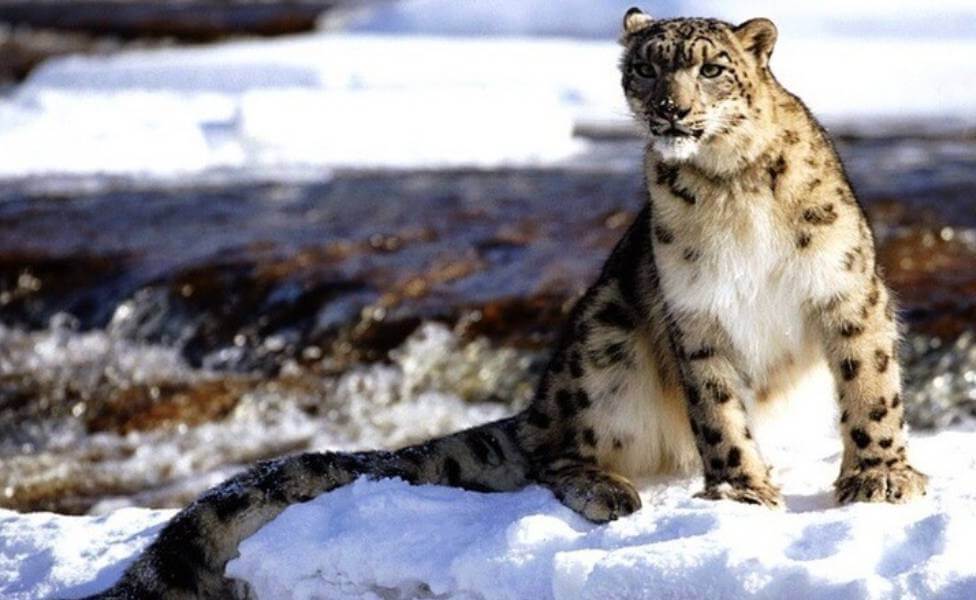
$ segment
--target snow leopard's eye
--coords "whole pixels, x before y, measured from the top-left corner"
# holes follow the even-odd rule
[[[706,78],[715,78],[724,71],[724,67],[716,64],[706,63],[701,67],[700,72],[701,75]]]
[[[652,64],[646,63],[634,63],[633,68],[634,72],[640,77],[648,79],[652,79],[656,77],[656,72]]]

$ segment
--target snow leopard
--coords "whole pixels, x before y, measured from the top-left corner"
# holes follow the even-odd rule
[[[768,65],[778,34],[773,22],[759,17],[737,25],[708,18],[656,19],[633,7],[622,20],[620,74],[625,97],[646,139],[644,170],[648,199],[592,284],[572,308],[529,407],[514,416],[394,451],[308,452],[261,463],[213,488],[176,515],[115,586],[97,598],[246,598],[247,586],[222,574],[240,542],[292,504],[303,502],[360,478],[398,477],[412,484],[438,484],[485,492],[514,491],[532,484],[548,488],[558,500],[592,522],[603,523],[627,516],[642,506],[632,478],[663,473],[702,473],[703,486],[697,497],[780,508],[785,503],[753,436],[751,415],[757,407],[782,402],[805,372],[828,365],[835,383],[821,394],[837,401],[843,453],[834,489],[837,502],[907,502],[924,494],[927,480],[908,460],[898,355],[899,331],[895,301],[877,264],[873,233],[830,138],[801,100],[779,84]]]

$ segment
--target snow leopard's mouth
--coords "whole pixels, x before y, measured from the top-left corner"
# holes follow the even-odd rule
[[[673,125],[667,129],[659,134],[660,135],[666,137],[692,137],[692,131],[681,128],[680,130],[677,126]]]
[[[679,122],[669,121],[658,118],[654,118],[652,122],[651,132],[657,137],[672,138],[689,138],[700,139],[705,130],[692,128]]]

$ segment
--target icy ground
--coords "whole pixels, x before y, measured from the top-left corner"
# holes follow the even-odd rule
[[[407,599],[412,598],[500,599],[713,598],[917,598],[966,599],[976,597],[976,564],[972,559],[972,532],[976,530],[976,494],[971,479],[976,463],[976,433],[957,430],[913,437],[914,463],[932,476],[929,497],[912,504],[835,506],[829,491],[839,457],[833,445],[804,446],[776,459],[788,507],[784,512],[731,503],[713,503],[690,498],[699,485],[698,478],[642,482],[643,510],[604,527],[590,524],[559,504],[548,491],[534,487],[516,493],[484,494],[433,486],[412,487],[398,480],[360,481],[302,505],[292,507],[241,545],[241,556],[228,566],[228,573],[248,580],[262,599]],[[0,512],[0,597],[16,600],[83,596],[109,585],[173,512],[126,509],[99,518]]]

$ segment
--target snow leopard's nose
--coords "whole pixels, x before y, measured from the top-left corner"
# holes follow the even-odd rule
[[[663,118],[673,123],[682,119],[690,113],[690,108],[682,108],[677,105],[671,96],[665,96],[657,101],[655,107],[658,114]]]

